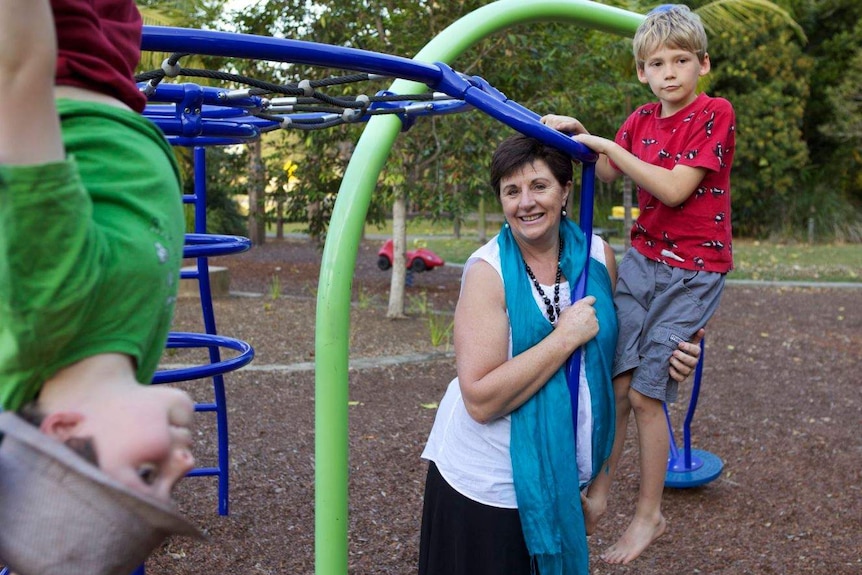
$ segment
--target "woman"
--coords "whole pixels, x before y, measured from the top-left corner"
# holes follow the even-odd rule
[[[502,141],[491,161],[491,183],[501,203],[506,223],[500,234],[474,253],[465,266],[460,297],[455,314],[455,345],[458,377],[449,384],[422,457],[429,460],[420,546],[420,575],[531,574],[535,565],[540,574],[589,572],[580,488],[588,484],[607,459],[613,441],[614,403],[610,372],[618,330],[612,299],[616,265],[611,247],[594,235],[585,298],[570,304],[570,286],[579,278],[588,254],[585,234],[566,217],[565,207],[572,188],[573,163],[565,153],[520,134]],[[564,364],[575,350],[584,347],[578,386],[578,431],[575,435]],[[696,344],[681,344],[672,361],[672,375],[682,381],[691,371],[700,352]]]

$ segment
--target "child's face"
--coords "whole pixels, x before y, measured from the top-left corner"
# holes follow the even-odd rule
[[[662,117],[670,116],[694,101],[698,79],[709,72],[710,68],[709,56],[705,55],[702,63],[695,54],[684,50],[667,47],[661,47],[646,58],[642,69],[638,67],[638,77],[641,82],[649,85],[652,91],[662,104]]]
[[[156,385],[151,386],[135,386],[131,393],[106,399],[110,404],[95,417],[91,414],[87,417],[86,430],[93,438],[101,469],[108,475],[136,491],[165,501],[170,500],[172,488],[195,465],[191,452],[192,438],[190,430],[195,405],[185,392],[168,386]]]

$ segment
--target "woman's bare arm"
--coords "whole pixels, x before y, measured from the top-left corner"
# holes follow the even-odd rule
[[[502,282],[496,271],[484,262],[477,262],[468,270],[455,315],[455,344],[457,369],[463,398],[469,414],[478,422],[485,423],[509,413],[524,403],[544,385],[566,360],[576,348],[593,338],[599,329],[593,306],[595,300],[591,295],[563,311],[554,330],[544,340],[507,362],[509,325]],[[522,305],[535,305],[530,300]]]

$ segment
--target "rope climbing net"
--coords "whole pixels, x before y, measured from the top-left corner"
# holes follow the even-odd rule
[[[382,89],[373,95],[329,95],[324,89],[393,78],[382,74],[354,73],[282,84],[259,80],[240,74],[221,71],[181,67],[180,60],[191,53],[174,53],[164,61],[161,68],[138,74],[135,79],[150,101],[145,114],[156,122],[176,144],[193,143],[197,145],[237,143],[255,139],[262,133],[278,129],[320,130],[346,124],[365,122],[375,115],[397,115],[408,128],[417,116],[460,112],[469,108],[465,102],[441,92],[431,92],[416,94],[396,94]],[[181,77],[198,78],[232,84],[233,88],[214,87],[174,82]]]
[[[392,55],[303,41],[219,32],[148,26],[144,31],[142,49],[169,53],[161,68],[140,74],[135,78],[150,101],[144,113],[158,124],[175,145],[199,146],[247,142],[259,138],[262,133],[278,129],[318,130],[351,123],[364,122],[381,115],[397,115],[406,131],[420,116],[448,114],[477,109],[514,129],[566,151],[576,160],[591,164],[597,158],[589,149],[541,123],[538,115],[509,99],[480,77],[458,73],[444,63],[427,63]],[[235,73],[183,67],[180,60],[195,54],[320,67],[345,71],[344,75],[280,84],[256,79]],[[427,86],[428,92],[399,94],[389,90],[381,90],[372,95],[331,95],[327,89],[386,79],[406,80]],[[174,83],[180,76],[232,84],[231,88],[204,86],[192,83]]]

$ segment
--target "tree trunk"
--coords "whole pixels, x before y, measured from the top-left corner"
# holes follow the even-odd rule
[[[284,210],[285,198],[281,195],[277,198],[276,211],[276,238],[280,240],[284,240]]]
[[[453,234],[456,239],[460,240],[461,236],[463,220],[462,216],[463,212],[459,209],[457,212],[453,209],[452,217],[453,219]],[[451,187],[451,193],[453,198],[458,198],[462,192],[460,184],[454,183]]]
[[[478,228],[478,241],[482,244],[487,243],[487,230],[485,208],[485,198],[483,194],[479,199],[477,220]]]
[[[262,157],[262,146],[260,141],[256,140],[248,144],[249,148],[249,164],[248,191],[249,205],[248,228],[249,238],[253,245],[264,245],[266,238],[264,167]]]
[[[406,198],[404,192],[399,190],[396,193],[393,205],[393,256],[389,303],[386,318],[397,319],[405,317],[404,308],[406,272],[406,260],[405,256],[406,246]]]
[[[626,252],[631,246],[631,229],[633,224],[632,211],[632,181],[628,176],[624,176],[622,185],[624,214],[623,225],[623,231],[624,247]],[[626,94],[625,103],[625,112],[627,118],[631,113],[631,96]]]

